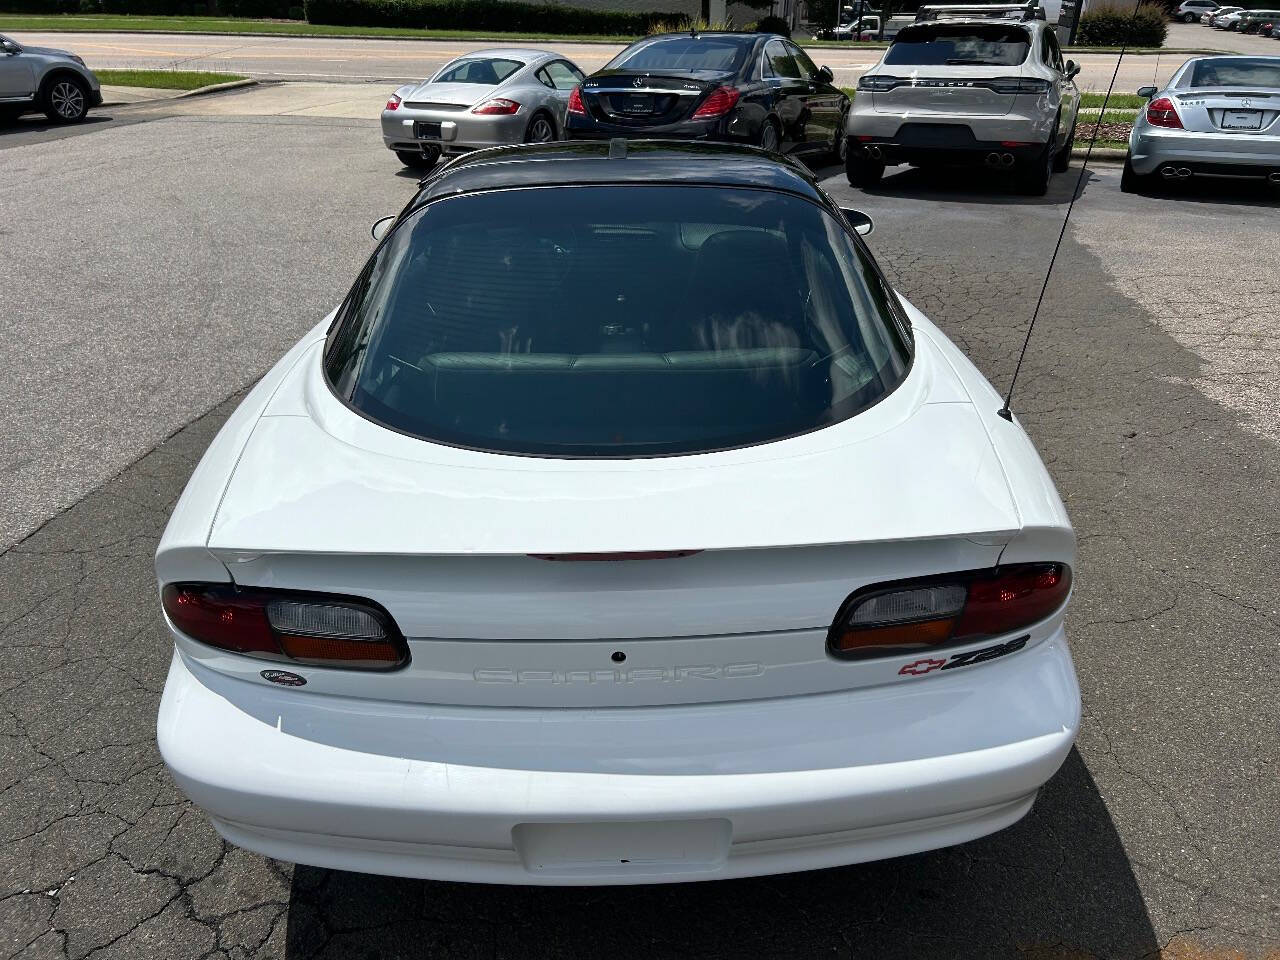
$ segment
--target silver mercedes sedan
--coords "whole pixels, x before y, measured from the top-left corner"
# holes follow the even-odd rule
[[[1132,130],[1121,183],[1124,192],[1137,192],[1164,182],[1176,182],[1203,176],[1267,179],[1280,185],[1280,57],[1254,56],[1221,56],[1190,59],[1176,72],[1163,90],[1145,86],[1137,92],[1149,100],[1138,116]]]
[[[585,75],[574,63],[554,52],[530,49],[504,48],[471,52],[448,63],[429,80],[400,87],[390,97],[381,115],[383,141],[407,167],[430,167],[444,154],[455,154],[502,144],[553,141],[561,138],[570,93]]]

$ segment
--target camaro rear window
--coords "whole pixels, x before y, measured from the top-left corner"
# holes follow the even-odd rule
[[[970,65],[1017,66],[1026,60],[1030,47],[1030,36],[1025,29],[1009,24],[967,25],[923,25],[902,28],[882,61],[887,65]]]
[[[524,63],[509,59],[494,58],[465,60],[449,67],[434,79],[434,83],[467,83],[496,85],[504,81],[523,67]]]
[[[327,347],[326,370],[334,391],[359,413],[396,430],[429,440],[498,452],[565,457],[625,457],[693,453],[753,444],[806,432],[852,416],[891,393],[909,368],[909,347],[882,280],[841,224],[813,202],[768,190],[633,185],[502,190],[433,201],[413,213],[383,243],[353,290]]]
[[[730,38],[706,38],[675,37],[655,41],[622,52],[607,68],[651,71],[672,70],[684,72],[709,71],[717,72],[736,71],[744,61],[751,44],[747,41]]]
[[[1191,80],[1191,87],[1245,87],[1280,88],[1280,62],[1273,58],[1269,59],[1247,59],[1202,60],[1195,65]]]

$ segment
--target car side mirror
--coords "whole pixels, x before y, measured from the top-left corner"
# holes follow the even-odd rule
[[[372,237],[377,241],[381,241],[389,232],[396,219],[396,216],[387,216],[378,220],[372,225],[371,232]]]
[[[833,71],[828,66],[824,65],[818,68],[818,76],[823,82],[832,83],[834,79]]]
[[[873,222],[869,216],[862,212],[854,209],[842,207],[841,210],[850,225],[859,236],[868,236],[873,230]]]
[[[1,46],[5,55],[16,55],[21,53],[22,48],[16,44],[5,40]]]
[[[1156,94],[1157,90],[1156,86],[1143,86],[1138,89],[1137,93],[1139,96],[1149,100]]]
[[[1065,75],[1068,80],[1074,79],[1081,71],[1082,67],[1073,60],[1067,60],[1065,64]]]

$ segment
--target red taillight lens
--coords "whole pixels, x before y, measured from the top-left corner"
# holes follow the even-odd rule
[[[402,102],[402,98],[397,95],[393,94],[387,102],[385,108],[387,110],[393,111],[398,109]]]
[[[740,97],[740,93],[735,87],[721,86],[713,91],[710,95],[697,109],[691,119],[707,119],[723,116],[733,109]]]
[[[1071,589],[1071,568],[1057,563],[1014,564],[1010,566],[873,586],[857,592],[844,603],[829,634],[829,649],[835,655],[848,658],[873,657],[947,645],[952,646],[1002,635],[1027,628],[1053,614],[1065,603]]]
[[[471,112],[478,115],[513,115],[519,110],[520,106],[518,102],[504,98],[492,98],[473,108]]]
[[[1179,117],[1173,102],[1168,97],[1161,97],[1149,103],[1146,110],[1146,118],[1150,124],[1157,126],[1176,129],[1182,129],[1183,125]]]
[[[240,588],[227,584],[179,583],[164,586],[161,603],[174,626],[192,639],[232,652],[269,660],[362,669],[392,669],[408,662],[408,649],[393,620],[385,611],[366,600],[331,595]]]
[[[569,113],[583,115],[587,113],[581,96],[580,87],[575,86],[571,92],[568,103],[567,110]]]

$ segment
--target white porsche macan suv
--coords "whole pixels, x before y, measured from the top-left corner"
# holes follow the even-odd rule
[[[1062,624],[1076,555],[1073,531],[1049,476],[1016,418],[999,416],[1000,397],[950,340],[890,288],[854,227],[798,162],[732,145],[614,141],[486,149],[447,164],[394,220],[344,301],[257,384],[212,442],[176,506],[155,557],[160,593],[175,650],[158,717],[158,746],[175,780],[230,842],[288,861],[372,873],[517,884],[615,884],[703,880],[801,870],[905,854],[973,839],[1018,821],[1070,751],[1080,718],[1079,691]]]
[[[1071,60],[1064,61],[1053,26],[1041,20],[955,17],[918,22],[901,30],[878,63],[862,74],[847,120],[846,174],[851,185],[865,188],[879,181],[888,165],[981,164],[1011,173],[1020,192],[1044,196],[1054,172],[1068,169],[1080,100],[1074,79],[1081,68]],[[960,7],[955,10],[965,13],[975,8]]]

